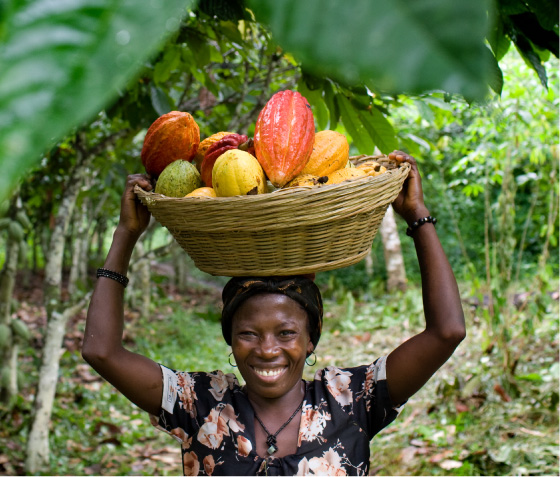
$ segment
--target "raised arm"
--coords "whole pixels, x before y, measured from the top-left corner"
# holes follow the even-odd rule
[[[114,386],[123,394],[142,409],[153,414],[158,414],[161,402],[162,388],[162,377],[160,368],[155,362],[143,356],[131,352],[124,348],[122,342],[124,323],[124,287],[118,282],[109,278],[101,277],[97,280],[88,311],[82,351],[82,356],[100,375]],[[126,275],[133,249],[138,239],[148,225],[150,217],[149,212],[137,198],[133,192],[136,184],[146,190],[151,190],[152,186],[147,177],[139,174],[128,177],[126,187],[121,200],[121,213],[119,223],[113,235],[113,241],[103,268]]]
[[[420,389],[428,380],[448,359],[465,336],[465,323],[457,284],[452,270],[437,235],[435,227],[432,223],[426,223],[413,231],[412,236],[418,259],[421,275],[424,312],[426,323],[425,330],[406,341],[389,354],[387,361],[387,380],[391,399],[395,404],[402,403]],[[388,156],[400,162],[405,161],[411,163],[411,170],[402,190],[393,204],[393,209],[410,225],[419,219],[431,215],[424,203],[421,181],[415,160],[411,156],[396,150]]]

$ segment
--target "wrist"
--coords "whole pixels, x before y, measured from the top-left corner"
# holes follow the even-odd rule
[[[113,235],[113,240],[103,267],[112,270],[118,273],[126,275],[133,250],[140,235],[131,231],[125,227],[118,225]]]
[[[428,215],[429,216],[422,217],[417,220],[412,222],[406,230],[406,235],[412,237],[419,228],[427,224],[431,224],[435,227],[437,220],[434,216]]]
[[[406,222],[409,227],[414,223],[416,222],[422,218],[427,217],[431,215],[427,207],[421,207],[419,208],[409,212],[404,218]]]

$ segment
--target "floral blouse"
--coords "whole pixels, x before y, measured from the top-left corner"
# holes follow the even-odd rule
[[[151,416],[151,424],[177,438],[182,447],[184,475],[369,475],[369,442],[373,436],[393,421],[403,408],[390,402],[386,381],[386,355],[368,366],[341,369],[331,366],[317,371],[312,381],[306,383],[306,393],[302,409],[296,454],[263,458],[255,453],[254,411],[245,393],[234,375],[216,371],[209,373],[195,373],[177,372],[161,366],[164,381],[161,411],[159,417]]]

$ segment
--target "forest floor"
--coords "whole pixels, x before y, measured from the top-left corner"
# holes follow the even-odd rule
[[[409,400],[400,416],[372,440],[370,475],[559,475],[558,354],[558,295],[548,293],[528,299],[520,313],[512,315],[506,329],[488,325],[483,308],[469,296],[469,286],[461,286],[469,334],[454,355],[418,393]],[[74,317],[68,325],[50,433],[51,464],[42,475],[182,475],[180,448],[174,440],[151,426],[148,417],[104,382],[81,358],[80,351],[85,319],[85,310]],[[231,369],[227,361],[229,350],[221,338],[217,305],[220,301],[219,284],[210,282],[189,288],[188,298],[164,284],[158,284],[149,318],[143,318],[138,311],[127,308],[125,340],[128,347],[172,368],[195,370]],[[325,299],[325,328],[317,350],[318,360],[315,366],[306,369],[306,378],[310,379],[316,370],[327,365],[350,366],[371,362],[422,329],[422,308],[420,291],[411,287],[406,293],[363,301],[351,298],[348,293],[333,293]],[[21,393],[13,409],[0,408],[0,475],[24,475],[23,462],[45,326],[40,276],[18,281],[16,315],[27,323],[32,332],[32,340],[22,350],[20,363]]]

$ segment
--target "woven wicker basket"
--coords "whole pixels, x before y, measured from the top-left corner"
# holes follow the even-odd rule
[[[301,187],[276,191],[267,194],[221,198],[172,198],[146,191],[136,186],[135,192],[157,220],[168,229],[179,244],[189,255],[200,270],[213,275],[226,276],[283,276],[324,271],[345,267],[357,263],[367,254],[388,206],[397,196],[411,167],[406,162],[398,166],[385,156],[353,156],[352,161],[357,163],[373,159],[386,166],[388,171],[376,177],[367,176],[339,184],[319,187]]]

